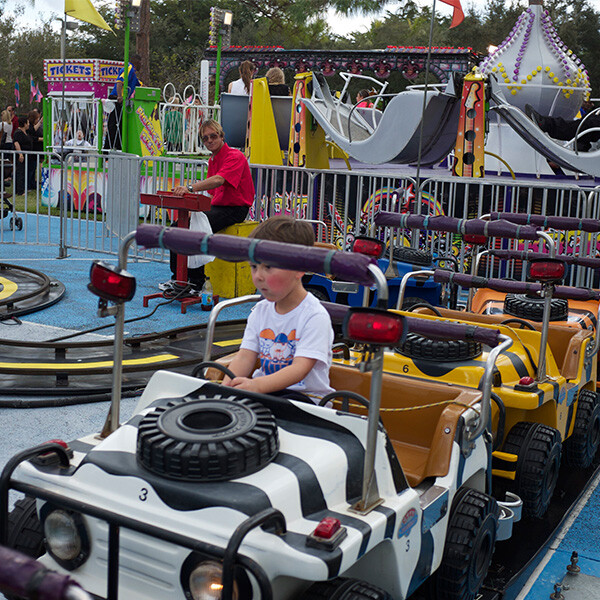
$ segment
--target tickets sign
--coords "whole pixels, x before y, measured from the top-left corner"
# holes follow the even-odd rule
[[[74,79],[92,79],[94,72],[94,62],[83,62],[71,63],[67,62],[64,66],[66,68],[65,77],[67,80]],[[60,61],[53,62],[49,61],[46,64],[46,80],[52,80],[64,77],[63,76],[63,63]]]
[[[114,83],[123,67],[123,61],[95,59],[70,59],[66,61],[65,79],[71,81],[81,81]],[[63,62],[59,59],[45,59],[44,64],[46,81],[62,81],[63,75]]]

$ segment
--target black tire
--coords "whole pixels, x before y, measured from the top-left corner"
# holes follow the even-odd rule
[[[34,498],[28,497],[16,501],[13,509],[8,516],[8,527],[7,546],[25,554],[33,558],[38,558],[45,552],[44,537],[43,530],[36,511],[36,502]]]
[[[453,501],[442,561],[439,568],[435,571],[430,579],[429,588],[430,596],[436,600],[474,600],[487,574],[495,546],[499,511],[497,502],[488,495],[469,488],[464,488],[458,491]]]
[[[326,581],[318,582],[314,584],[301,596],[301,600],[392,600],[392,597],[384,590],[367,582],[356,579],[346,578],[341,577]]]
[[[542,322],[543,318],[544,302],[543,298],[536,297],[519,294],[507,294],[504,303],[504,312],[513,316],[538,322]],[[568,301],[563,299],[556,298],[552,298],[551,302],[550,321],[562,321],[567,320],[568,314]]]
[[[442,314],[438,308],[430,303],[420,298],[416,297],[408,297],[403,300],[402,310],[411,312],[418,308],[426,308],[430,310],[439,317],[442,317]]]
[[[533,331],[537,330],[530,322],[523,319],[517,318],[510,318],[504,320],[499,323],[502,325],[506,325],[517,324],[522,326],[522,328],[528,329]]]
[[[142,418],[138,428],[137,447],[138,461],[147,469],[162,476],[183,481],[223,481],[251,474],[259,470],[276,457],[279,447],[277,424],[271,411],[253,399],[217,396],[211,397],[201,396],[195,400],[178,399],[156,408]]]
[[[572,435],[566,439],[563,446],[564,450],[564,459],[569,466],[580,468],[587,468],[592,464],[600,444],[600,401],[597,393],[585,389],[580,391],[578,401],[574,427]]]
[[[18,231],[21,231],[23,227],[23,222],[21,218],[19,217],[17,217],[15,223],[16,223],[16,227]]]
[[[417,266],[422,266],[427,267],[431,266],[433,259],[432,254],[429,252],[407,247],[398,247],[393,250],[393,258],[395,261],[407,263]]]
[[[525,422],[519,422],[510,430],[503,447],[503,451],[518,455],[515,481],[508,487],[523,499],[523,511],[524,515],[535,518],[540,518],[547,512],[557,481],[559,472],[561,456],[561,437],[559,432],[555,429],[539,423]]]
[[[419,334],[409,332],[402,346],[395,348],[399,353],[410,358],[425,360],[445,361],[450,362],[471,360],[481,355],[482,351],[482,347],[480,343],[472,340],[467,341],[461,340],[433,340]]]
[[[308,286],[306,290],[314,295],[319,301],[332,302],[331,298],[328,295],[324,288],[320,287]]]

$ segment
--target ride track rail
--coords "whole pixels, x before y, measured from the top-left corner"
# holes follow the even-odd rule
[[[0,395],[77,395],[105,393],[110,391],[113,366],[113,338],[90,341],[74,341],[38,342],[7,340],[0,340]],[[124,373],[123,390],[133,390],[145,385],[154,371],[165,368],[189,374],[195,365],[202,362],[206,324],[198,324],[164,331],[133,336],[124,340]],[[217,323],[213,354],[217,357],[237,349],[244,331],[245,319]]]
[[[63,284],[57,280],[49,277],[44,273],[27,267],[4,263],[0,263],[0,321],[10,319],[44,309],[60,301],[66,292]]]

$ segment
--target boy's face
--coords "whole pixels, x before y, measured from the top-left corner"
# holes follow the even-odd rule
[[[251,264],[252,280],[258,291],[265,299],[273,302],[277,302],[282,300],[302,285],[301,281],[303,274],[302,272],[293,271],[271,267],[263,264]]]

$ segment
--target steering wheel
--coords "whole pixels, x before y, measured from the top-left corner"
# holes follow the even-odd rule
[[[342,410],[349,413],[349,400],[351,399],[357,401],[363,406],[367,408],[369,407],[369,401],[361,395],[352,391],[341,390],[339,391],[334,391],[327,394],[321,399],[318,405],[321,406],[325,406],[330,401],[335,398],[342,398]]]
[[[343,342],[339,342],[332,345],[332,351],[334,354],[339,350],[343,351],[342,352],[342,356],[344,360],[349,360],[350,358],[350,350],[349,345]]]
[[[513,323],[519,324],[530,330],[536,331],[536,329],[532,324],[525,320],[518,318],[512,318],[501,321],[500,325],[507,325]]]
[[[236,376],[231,370],[224,365],[215,361],[205,361],[198,364],[193,370],[191,375],[194,377],[199,377],[199,375],[203,373],[206,368],[214,368],[220,371],[232,379],[234,379]]]
[[[436,316],[441,317],[443,316],[439,310],[434,306],[426,302],[419,302],[421,303],[416,303],[405,310],[408,312],[412,312],[416,308],[427,308],[431,310]]]

